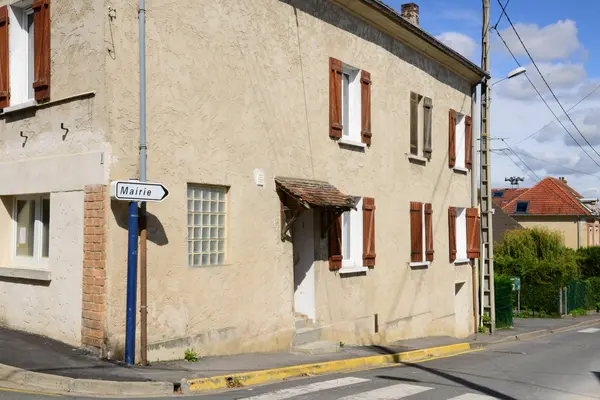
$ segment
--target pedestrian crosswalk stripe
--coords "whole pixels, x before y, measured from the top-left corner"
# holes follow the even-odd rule
[[[383,400],[391,400],[400,399],[432,389],[433,388],[407,384],[398,384],[357,394],[344,397],[338,400],[370,400],[374,399]]]
[[[578,331],[578,333],[595,333],[600,331],[600,329],[596,328],[589,328],[585,329]]]
[[[288,399],[293,397],[307,394],[317,392],[324,390],[337,388],[354,384],[368,382],[370,379],[366,379],[354,377],[343,378],[319,382],[307,385],[299,386],[295,387],[246,398],[240,400],[281,400]]]
[[[496,398],[488,396],[479,394],[472,393],[469,393],[458,396],[447,400],[493,400]]]

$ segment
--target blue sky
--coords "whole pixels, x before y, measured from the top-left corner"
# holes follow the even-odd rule
[[[570,184],[586,196],[600,197],[600,179],[593,175],[600,174],[600,156],[593,152],[577,132],[577,127],[600,154],[600,63],[600,43],[596,38],[599,30],[600,0],[581,0],[569,2],[562,0],[510,0],[507,9],[508,14],[544,76],[565,108],[569,109],[591,91],[598,90],[568,113],[576,127],[569,122],[551,95],[514,34],[505,17],[499,22],[498,29],[521,63],[526,66],[528,75],[567,129],[592,157],[594,162],[581,150],[536,94],[524,75],[501,83],[494,87],[492,106],[492,136],[506,138],[506,143],[516,151],[532,172],[511,152],[509,156],[498,154],[493,157],[493,181],[495,186],[504,186],[504,177],[515,175],[528,177],[522,186],[532,186],[538,178],[546,176],[566,176]],[[480,55],[482,0],[455,0],[451,2],[438,0],[419,0],[421,27],[478,64],[480,63]],[[501,78],[517,66],[496,34],[492,32],[491,72],[494,80]],[[501,13],[497,0],[491,0],[492,25],[496,22]],[[385,0],[389,5],[399,10],[400,4],[407,1]],[[501,141],[495,141],[492,147],[500,149],[508,147]],[[550,123],[547,127],[530,139],[522,140]]]

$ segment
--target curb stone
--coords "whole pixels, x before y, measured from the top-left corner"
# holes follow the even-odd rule
[[[222,376],[182,380],[181,387],[185,393],[214,390],[228,388],[242,387],[284,380],[289,378],[321,375],[327,373],[347,371],[358,371],[403,362],[409,362],[421,360],[432,357],[436,357],[454,354],[471,350],[471,346],[468,342],[392,354],[380,355],[346,359],[265,370],[247,372]]]
[[[524,340],[537,338],[540,337],[556,333],[559,333],[568,331],[591,325],[595,325],[600,323],[600,319],[595,319],[593,320],[585,321],[576,324],[554,329],[545,329],[529,332],[524,333],[519,335],[512,335],[502,339],[491,342],[483,343],[478,343],[475,341],[470,345],[474,348],[482,348],[487,346],[507,343]]]
[[[173,383],[165,382],[131,382],[109,381],[85,379],[79,379],[35,372],[29,371],[6,365],[0,364],[0,381],[7,382],[18,386],[47,392],[58,393],[73,393],[87,395],[120,396],[120,395],[137,396],[172,395],[174,391],[174,387]]]

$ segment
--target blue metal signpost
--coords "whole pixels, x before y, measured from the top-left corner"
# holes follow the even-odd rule
[[[138,203],[132,200],[129,204],[128,233],[127,291],[126,310],[126,329],[125,352],[125,363],[132,366],[135,362],[135,337],[136,315],[137,275],[138,229]]]

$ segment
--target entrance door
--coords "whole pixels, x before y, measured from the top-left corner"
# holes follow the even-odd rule
[[[315,290],[315,273],[314,264],[315,260],[314,235],[314,215],[312,210],[306,210],[302,214],[295,222],[292,229],[292,238],[294,258],[294,312],[305,315],[314,321],[316,317]]]

